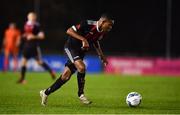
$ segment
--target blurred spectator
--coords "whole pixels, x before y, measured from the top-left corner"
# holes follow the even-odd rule
[[[8,70],[9,61],[9,57],[11,53],[13,55],[14,69],[13,67],[14,71],[17,69],[17,57],[19,49],[20,39],[20,30],[17,28],[15,23],[10,23],[8,28],[5,30],[3,43],[4,55],[4,61],[3,70],[6,71]]]

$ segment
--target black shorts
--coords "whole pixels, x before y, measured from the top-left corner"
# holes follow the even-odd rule
[[[23,52],[21,53],[23,53],[23,57],[25,57],[27,59],[34,58],[38,60],[41,59],[41,53],[39,45],[38,47],[27,47],[23,48]]]
[[[80,59],[83,60],[84,56],[85,56],[85,52],[82,50],[76,50],[69,48],[65,47],[64,49],[65,53],[70,61],[73,63],[75,63],[73,62]]]
[[[65,62],[65,66],[67,66],[71,71],[73,73],[77,70],[74,64],[74,61],[81,59],[82,61],[84,59],[85,53],[83,50],[76,50],[69,48],[65,47],[64,49],[66,56],[67,54],[68,59],[66,63]]]

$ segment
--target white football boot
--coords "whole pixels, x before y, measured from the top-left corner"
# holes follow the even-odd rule
[[[88,104],[86,105],[93,103],[87,99],[84,94],[81,94],[79,98],[80,100],[83,104]]]
[[[46,106],[47,102],[48,95],[45,94],[45,89],[40,91],[41,103],[42,106]]]

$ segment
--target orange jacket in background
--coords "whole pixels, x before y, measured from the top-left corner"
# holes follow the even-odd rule
[[[4,35],[5,39],[4,48],[7,49],[18,48],[17,43],[19,41],[20,37],[20,31],[17,29],[6,29],[5,33],[5,37]]]

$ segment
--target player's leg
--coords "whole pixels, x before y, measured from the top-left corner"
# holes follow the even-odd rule
[[[83,52],[80,50],[74,50],[69,48],[65,48],[65,52],[67,55],[69,59],[73,64],[74,62],[74,64],[77,69],[78,73],[77,72],[78,86],[78,95],[80,98],[80,95],[84,93],[85,76],[86,68],[86,67],[83,61],[84,56],[84,52]]]
[[[6,71],[8,70],[9,61],[9,57],[10,51],[8,48],[5,48],[4,53],[4,59],[3,70]]]
[[[17,83],[21,83],[22,84],[26,83],[25,78],[26,68],[27,62],[27,58],[25,57],[23,57],[22,60],[21,73],[20,79],[19,79]]]
[[[49,72],[52,78],[52,79],[56,79],[56,77],[55,72],[51,69],[49,65],[42,60],[41,56],[41,52],[40,47],[37,47],[37,51],[35,56],[37,63],[41,66],[47,71]]]
[[[84,63],[80,58],[78,61],[77,59],[74,63],[76,67],[78,72],[77,73],[78,88],[78,95],[80,98],[80,95],[84,93],[85,78],[86,71],[86,67]]]
[[[74,67],[71,63],[71,65],[67,65],[66,63],[66,66],[61,76],[48,88],[44,90],[42,90],[40,91],[40,95],[42,99],[41,105],[42,104],[44,107],[46,105],[47,101],[47,99],[48,95],[49,95],[55,91],[57,90],[69,80],[71,76],[75,71],[74,72]]]
[[[67,67],[66,66],[63,72],[61,76],[60,74],[60,77],[56,80],[54,84],[53,84],[48,88],[46,89],[45,94],[48,95],[57,90],[58,89],[70,79],[71,75],[71,70]]]
[[[87,104],[93,103],[87,99],[84,94],[85,79],[86,71],[86,67],[83,61],[84,60],[79,59],[75,61],[74,63],[77,69],[78,73],[77,74],[78,88],[78,93],[79,99],[80,99],[82,103]]]
[[[39,59],[37,60],[36,60],[38,64],[44,68],[45,70],[49,72],[52,78],[52,79],[56,79],[56,77],[55,72],[51,69],[49,65],[43,61]]]
[[[18,66],[18,48],[14,48],[13,53],[12,51],[13,55],[13,60],[14,66],[13,71],[16,71]]]
[[[21,62],[22,60],[21,65],[21,74],[20,78],[17,83],[21,83],[22,84],[26,83],[25,78],[26,71],[27,67],[26,68],[27,62],[33,55],[34,54],[34,50],[28,47],[23,47],[22,54],[23,56]]]
[[[84,51],[78,50],[74,50],[69,48],[65,48],[65,52],[70,60],[71,60],[72,64],[73,62],[78,72],[77,74],[78,88],[78,93],[79,99],[80,99],[82,103],[86,104],[90,104],[92,102],[88,100],[84,95],[84,89],[85,81],[86,67],[83,61],[83,60],[85,53]]]

